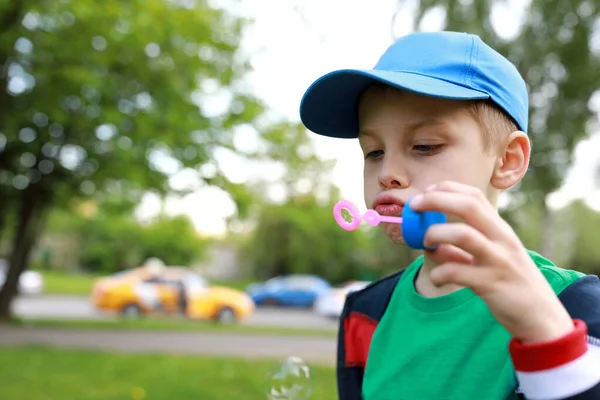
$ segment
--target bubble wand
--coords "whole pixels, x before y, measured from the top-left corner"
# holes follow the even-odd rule
[[[447,220],[445,214],[435,211],[416,212],[410,206],[410,198],[403,208],[402,217],[380,215],[376,210],[368,209],[363,215],[354,204],[346,200],[339,201],[333,208],[333,214],[336,221],[341,228],[347,231],[354,231],[359,227],[362,221],[364,221],[371,226],[376,226],[383,222],[396,223],[401,224],[403,237],[407,245],[414,249],[434,250],[437,246],[427,247],[423,243],[426,232],[429,227],[435,224],[446,223]],[[342,214],[345,209],[351,218],[349,220]]]

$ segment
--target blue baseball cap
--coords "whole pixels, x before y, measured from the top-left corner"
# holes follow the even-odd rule
[[[528,93],[526,84],[515,66],[506,58],[486,44],[477,35],[457,32],[443,31],[439,32],[418,32],[407,35],[394,42],[381,57],[374,68],[370,70],[344,69],[331,72],[316,80],[308,89],[301,100],[300,119],[308,129],[320,135],[341,138],[356,138],[358,134],[358,103],[361,96],[368,87],[377,82],[418,94],[445,99],[466,100],[490,99],[512,117],[522,131],[527,132],[528,118]]]

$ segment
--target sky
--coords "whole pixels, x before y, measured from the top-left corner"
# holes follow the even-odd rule
[[[242,48],[254,67],[246,82],[266,104],[274,115],[293,121],[299,121],[299,103],[304,92],[315,79],[332,70],[344,68],[371,68],[393,40],[393,34],[399,36],[414,30],[410,17],[411,1],[406,2],[408,8],[399,14],[392,33],[391,19],[396,7],[397,0],[250,0],[214,0],[214,4],[221,5],[253,19],[254,23],[244,36]],[[187,214],[192,220],[197,230],[206,235],[223,235],[226,231],[224,219],[235,212],[235,206],[227,194],[218,188],[205,188],[181,198],[171,196],[166,202],[165,209],[168,214]],[[336,160],[332,180],[341,188],[342,196],[364,210],[362,179],[362,154],[356,141],[333,139],[311,134],[319,155],[324,158]],[[600,149],[600,135],[596,134],[579,144],[575,151],[576,161],[570,171],[563,187],[547,199],[550,207],[562,207],[575,198],[584,197],[590,205],[600,211],[600,191],[593,191],[593,171],[599,160],[593,149]],[[275,181],[281,172],[267,166],[245,163],[229,152],[224,152],[219,155],[219,161],[228,177],[237,182],[256,176],[266,176]],[[495,10],[493,22],[501,36],[510,37],[517,34],[526,0],[509,0]],[[147,195],[138,209],[138,216],[143,219],[151,217],[160,209],[160,202],[154,195]],[[444,15],[437,10],[431,13],[420,28],[424,30],[438,30]],[[256,144],[256,132],[241,132],[236,141],[241,147],[250,148]],[[190,170],[172,178],[172,183],[183,186],[190,181]],[[276,198],[279,194],[275,185],[271,194]],[[597,108],[600,113],[600,95]]]

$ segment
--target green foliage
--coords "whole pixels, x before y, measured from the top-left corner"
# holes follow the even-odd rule
[[[172,265],[177,265],[188,266],[193,262],[198,260],[203,254],[205,247],[204,241],[200,239],[190,219],[186,216],[179,215],[172,217],[168,217],[161,216],[150,224],[142,228],[140,245],[140,251],[143,260],[153,257],[156,257]]]
[[[95,272],[111,273],[133,267],[138,266],[142,258],[139,245],[142,241],[142,229],[130,215],[117,215],[107,216],[101,215],[94,218],[85,220],[77,233],[79,237],[79,262],[82,268]]]
[[[205,0],[57,1],[0,1],[0,66],[0,184],[0,234],[4,234],[13,217],[18,223],[13,225],[8,248],[11,269],[0,293],[0,319],[7,318],[19,275],[28,265],[32,248],[41,232],[45,217],[55,206],[68,207],[73,199],[122,196],[136,204],[146,190],[161,193],[193,190],[208,184],[207,180],[218,173],[202,167],[214,165],[215,152],[223,148],[234,149],[234,137],[239,126],[254,126],[264,110],[261,102],[242,87],[242,79],[249,70],[248,62],[238,49],[248,21],[216,8]],[[150,251],[132,246],[143,234],[129,218],[120,217],[110,222],[102,220],[97,225],[81,224],[83,260],[93,269],[113,270],[128,266]],[[173,188],[168,178],[182,170],[195,172],[197,182],[188,188]],[[182,261],[194,256],[194,246],[183,241],[180,254],[175,250],[165,258]],[[223,176],[219,186],[227,191],[230,182]],[[177,228],[188,229],[180,222],[173,222]]]
[[[167,217],[163,215],[144,225],[140,224],[134,217],[134,205],[128,200],[115,197],[110,197],[100,202],[80,204],[77,213],[68,213],[60,209],[53,212],[49,220],[47,235],[64,234],[78,237],[79,259],[80,266],[89,271],[99,273],[110,273],[138,266],[148,258],[156,257],[169,264],[188,266],[202,257],[206,242],[199,237],[190,219],[186,216]],[[90,215],[86,215],[85,204]]]
[[[580,201],[576,201],[568,208],[562,212],[568,213],[570,217],[569,225],[561,227],[564,229],[568,229],[570,234],[570,241],[573,247],[572,257],[567,268],[577,269],[583,272],[600,275],[600,247],[598,244],[598,238],[600,231],[600,213],[596,212]]]
[[[266,153],[270,159],[283,163],[287,171],[278,182],[285,186],[288,194],[292,196],[305,194],[311,190],[316,190],[320,189],[319,182],[323,182],[326,188],[331,184],[324,178],[333,166],[332,162],[320,159],[315,153],[312,142],[305,127],[300,124],[281,123],[272,126],[263,133],[263,137],[268,143]]]
[[[261,210],[256,229],[244,250],[244,256],[257,278],[264,279],[280,274],[299,273],[313,273],[335,282],[351,279],[356,279],[364,266],[361,251],[366,245],[365,236],[359,231],[349,233],[339,228],[333,219],[331,212],[334,204],[320,205],[312,195],[291,198],[284,205],[264,205]]]
[[[600,274],[600,250],[597,239],[600,232],[600,213],[592,209],[582,201],[578,200],[561,209],[552,211],[550,215],[550,224],[548,228],[552,230],[552,239],[550,243],[554,254],[553,261],[561,267],[593,274]],[[543,210],[540,204],[528,203],[517,209],[503,215],[515,230],[527,248],[539,252],[539,238],[549,233],[544,231],[539,223]]]
[[[317,157],[312,143],[304,127],[298,124],[278,123],[264,131],[263,138],[266,142],[256,155],[273,160],[275,168],[281,168],[281,176],[273,182],[266,181],[251,183],[246,187],[252,195],[255,207],[251,209],[256,228],[241,246],[241,260],[245,260],[245,266],[254,278],[263,279],[282,274],[302,273],[317,274],[333,282],[337,282],[361,277],[366,266],[363,250],[367,244],[365,235],[360,231],[348,233],[338,227],[332,216],[333,202],[339,200],[339,192],[329,179],[332,164]],[[283,201],[271,198],[268,191],[274,185],[282,190],[284,195]]]
[[[6,161],[1,181],[8,184],[19,174],[21,183],[53,179],[67,199],[75,193],[86,196],[97,190],[113,191],[125,188],[168,190],[167,175],[183,168],[198,167],[210,160],[214,149],[219,146],[231,146],[234,128],[251,122],[262,113],[262,107],[256,99],[238,89],[238,83],[249,67],[236,50],[246,22],[209,7],[204,1],[192,1],[193,8],[179,2],[161,0],[127,1],[110,0],[101,2],[28,2],[26,9],[20,10],[23,23],[10,26],[1,39],[15,49],[4,55],[9,71],[8,91],[10,96],[2,106],[4,116],[0,125],[0,131],[8,139],[4,155]],[[207,109],[210,97],[215,90],[228,90],[232,97],[230,107],[216,115]],[[170,159],[173,167],[167,172],[158,160]]]
[[[114,216],[108,219],[99,217],[89,220],[84,223],[80,232],[80,263],[84,269],[95,272],[111,273],[125,269],[139,266],[142,262],[151,257],[156,257],[168,264],[188,266],[199,259],[203,253],[204,243],[197,235],[187,217],[178,216],[171,219],[163,218],[157,220],[146,226],[139,225],[131,216]]]
[[[519,208],[501,211],[501,216],[506,220],[515,231],[526,248],[535,251],[539,251],[540,242],[542,235],[540,221],[542,217],[543,210],[539,203],[530,202],[522,204]]]

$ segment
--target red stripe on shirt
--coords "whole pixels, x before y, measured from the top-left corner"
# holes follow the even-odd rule
[[[344,334],[345,360],[346,366],[358,366],[365,367],[373,334],[377,326],[377,321],[364,314],[357,312],[352,312],[344,321]]]
[[[553,341],[538,343],[526,344],[522,344],[515,340],[511,340],[509,346],[509,350],[516,370],[523,372],[533,372],[551,369],[568,363],[577,359],[586,353],[587,349],[587,325],[581,320],[574,319],[575,328],[571,332],[564,336]]]

